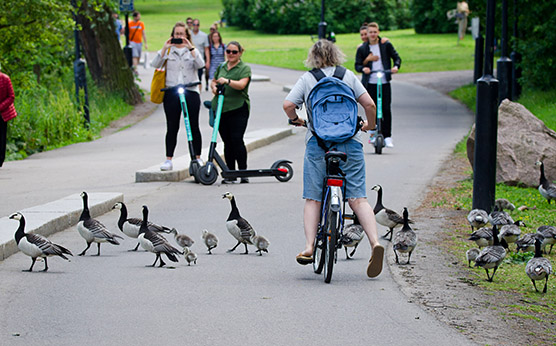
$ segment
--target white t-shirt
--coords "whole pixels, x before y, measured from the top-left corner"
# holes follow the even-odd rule
[[[305,72],[298,80],[285,99],[293,103],[300,109],[302,109],[303,104],[307,104],[307,99],[313,87],[317,84],[317,80],[315,78],[310,72]],[[355,98],[358,99],[363,94],[367,92],[365,88],[352,71],[347,70],[342,80],[354,91]],[[336,67],[332,66],[333,67],[326,67],[321,69],[325,75],[329,77],[333,75]],[[358,142],[363,143],[360,130],[357,135],[354,137]],[[312,132],[307,130],[306,143],[312,136]],[[308,129],[311,129],[311,124],[308,122]]]
[[[194,45],[201,53],[204,60],[206,60],[205,53],[205,47],[209,47],[208,35],[202,31],[200,29],[199,31],[196,35],[192,30],[191,34],[192,40]]]
[[[372,64],[372,69],[373,71],[380,70],[384,70],[383,63],[382,63],[379,45],[378,43],[373,45],[369,45],[370,51],[374,55],[379,57],[378,61],[373,61]],[[376,73],[372,73],[370,77],[369,83],[372,84],[378,84],[378,78]],[[382,84],[387,83],[389,82],[385,79],[387,78],[382,78]]]

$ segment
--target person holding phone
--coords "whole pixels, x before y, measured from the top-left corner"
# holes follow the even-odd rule
[[[172,87],[182,84],[187,84],[200,81],[196,70],[206,65],[200,53],[192,44],[191,35],[184,22],[177,22],[172,29],[171,36],[164,44],[151,63],[151,67],[160,68],[166,63],[166,78],[165,87]],[[167,125],[165,141],[166,151],[166,161],[159,167],[163,171],[173,170],[172,160],[177,143],[177,137],[180,126],[182,109],[177,91],[170,90],[165,92],[163,102]],[[202,141],[199,125],[200,97],[198,86],[187,87],[185,95],[193,139],[193,146],[196,157],[200,160]]]

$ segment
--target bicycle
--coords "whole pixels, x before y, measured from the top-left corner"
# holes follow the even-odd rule
[[[346,214],[345,209],[346,199],[344,198],[346,185],[346,179],[345,174],[340,167],[340,161],[346,161],[348,157],[346,153],[332,149],[325,154],[326,168],[326,174],[323,181],[322,201],[318,228],[314,243],[313,252],[313,269],[316,274],[320,274],[324,271],[323,275],[325,283],[330,283],[334,265],[337,261],[337,252],[342,246],[340,240],[343,234],[345,219],[353,219],[353,214]],[[306,121],[301,125],[294,124],[290,119],[289,121],[290,125],[307,127]]]

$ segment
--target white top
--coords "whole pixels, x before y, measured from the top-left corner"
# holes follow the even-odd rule
[[[196,35],[193,31],[191,31],[191,35],[194,46],[200,51],[204,59],[206,58],[205,55],[205,47],[209,47],[209,43],[208,36],[207,34],[200,30],[199,31]]]
[[[303,104],[307,104],[309,94],[318,81],[315,78],[310,72],[305,72],[298,80],[285,99],[293,103],[300,109],[302,109]],[[363,94],[367,92],[365,88],[352,71],[347,70],[342,80],[354,91],[355,98],[358,99]],[[325,75],[329,77],[333,75],[336,67],[332,66],[333,67],[326,67],[321,69]],[[352,138],[356,139],[358,142],[363,143],[361,136],[361,131],[359,131],[357,135]],[[307,131],[306,144],[312,136],[312,131]],[[307,124],[309,130],[311,129],[311,123]]]
[[[383,63],[382,63],[379,45],[378,43],[373,45],[369,45],[370,51],[374,55],[379,57],[378,61],[373,61],[372,64],[372,69],[373,71],[378,70],[384,70]],[[370,77],[369,82],[371,84],[378,84],[378,78],[376,73],[372,73]],[[389,82],[385,79],[387,78],[382,78],[382,83],[384,84]]]
[[[166,78],[165,87],[172,87],[181,84],[186,84],[199,81],[197,70],[205,65],[205,63],[199,51],[195,47],[195,58],[187,48],[181,49],[171,46],[168,54],[166,54],[162,58],[162,50],[157,53],[157,54],[151,62],[151,66],[155,68],[161,68],[166,60]],[[187,90],[190,91],[199,93],[199,86],[187,87]]]

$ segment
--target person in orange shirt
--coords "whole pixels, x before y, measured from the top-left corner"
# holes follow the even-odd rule
[[[133,67],[134,72],[137,76],[137,66],[139,62],[142,50],[143,41],[144,41],[145,49],[148,49],[145,31],[145,27],[144,23],[140,19],[141,17],[140,12],[136,11],[133,14],[133,20],[129,22],[129,33],[130,45],[132,49],[132,53]]]

